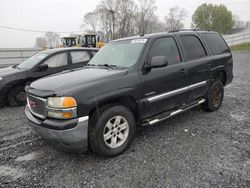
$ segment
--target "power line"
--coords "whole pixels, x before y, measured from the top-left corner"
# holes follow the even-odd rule
[[[60,33],[72,33],[85,32],[83,31],[52,31],[38,30],[26,29],[13,27],[5,26],[0,25],[0,28],[5,29],[13,30],[22,31],[28,32],[43,33],[49,32]]]

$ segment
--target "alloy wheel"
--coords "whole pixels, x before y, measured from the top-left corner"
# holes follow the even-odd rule
[[[129,126],[128,122],[126,118],[122,116],[114,116],[107,122],[104,128],[103,135],[104,141],[107,146],[114,149],[114,148],[118,148],[120,146],[127,140],[129,133]]]

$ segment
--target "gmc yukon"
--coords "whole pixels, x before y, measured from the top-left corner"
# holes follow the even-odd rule
[[[37,80],[26,87],[27,99],[27,105],[25,112],[32,128],[45,139],[57,145],[79,151],[88,148],[102,156],[114,156],[122,153],[130,146],[135,134],[136,127],[140,125],[144,126],[153,125],[166,119],[201,104],[207,111],[216,111],[222,104],[224,93],[224,87],[233,80],[233,61],[231,52],[224,40],[217,32],[191,30],[191,31],[176,31],[165,33],[160,33],[121,39],[109,43],[94,56],[86,67],[80,70],[71,70]]]

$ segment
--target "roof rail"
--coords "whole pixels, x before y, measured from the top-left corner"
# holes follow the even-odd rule
[[[178,30],[172,30],[167,33],[171,33],[176,32],[189,31],[197,31],[195,32],[200,31],[213,31],[210,29],[205,30],[195,29],[180,29]]]

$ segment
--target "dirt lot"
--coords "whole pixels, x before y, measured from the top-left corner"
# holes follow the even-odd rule
[[[225,97],[223,105],[218,112],[208,113],[198,107],[152,127],[139,129],[132,146],[124,154],[107,160],[92,154],[84,155],[74,155],[61,153],[46,143],[31,131],[27,125],[27,121],[23,112],[23,108],[12,108],[6,107],[0,110],[0,187],[109,187],[200,187],[250,187],[250,53],[244,53],[236,52],[234,56],[234,70],[235,78],[232,84],[225,88]]]

